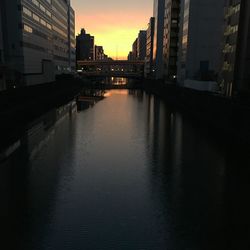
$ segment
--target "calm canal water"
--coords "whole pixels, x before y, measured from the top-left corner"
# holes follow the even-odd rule
[[[187,117],[173,111],[162,100],[139,91],[115,90],[107,93],[105,99],[80,112],[72,112],[56,123],[60,113],[69,113],[67,108],[50,112],[32,125],[27,133],[20,141],[21,147],[7,160],[0,164],[0,187],[1,203],[0,210],[2,231],[1,236],[2,249],[31,250],[184,250],[239,250],[250,249],[250,206],[249,202],[250,178],[250,162],[248,149],[216,141],[213,135]]]

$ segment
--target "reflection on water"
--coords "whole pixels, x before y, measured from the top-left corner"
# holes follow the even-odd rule
[[[117,77],[112,77],[111,79],[111,83],[114,85],[126,85],[128,83],[128,79],[127,78]]]
[[[105,84],[120,85],[124,85],[128,84],[130,80],[128,78],[118,77],[108,77],[106,78],[101,82]]]
[[[178,250],[191,249],[208,250],[249,249],[250,236],[249,168],[250,162],[248,149],[217,142],[211,133],[179,113],[174,111],[158,98],[140,91],[115,90],[108,92],[105,98],[90,109],[64,116],[60,123],[55,123],[56,117],[54,112],[44,117],[32,127],[22,140],[22,145],[9,160],[0,165],[0,192],[2,201],[0,209],[2,227],[5,232],[2,236],[2,245],[7,244],[3,249],[45,250],[50,249],[70,250],[91,249],[117,249]],[[32,147],[36,148],[31,158]]]

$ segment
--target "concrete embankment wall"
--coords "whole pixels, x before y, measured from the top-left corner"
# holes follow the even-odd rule
[[[59,107],[64,104],[72,100],[80,91],[82,87],[82,82],[71,79],[65,80],[60,80],[56,82],[39,85],[35,86],[27,87],[5,91],[0,92],[0,151],[5,148],[7,144],[15,141],[23,132],[27,124],[50,110],[53,108]]]
[[[145,88],[146,90],[162,97],[168,102],[193,116],[193,117],[198,119],[215,130],[216,134],[220,134],[229,138],[235,139],[239,141],[244,141],[250,144],[250,105],[249,100],[245,100],[238,98],[228,98],[207,92],[198,91],[190,89],[177,87],[175,84],[165,84],[157,82],[145,82]]]

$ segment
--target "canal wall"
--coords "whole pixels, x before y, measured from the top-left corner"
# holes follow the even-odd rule
[[[78,95],[84,84],[84,82],[76,79],[59,79],[58,81],[35,86],[19,88],[0,92],[0,152],[10,145],[12,145],[20,136],[25,130],[27,125],[34,120],[54,108],[58,108],[74,99]]]
[[[213,128],[216,135],[236,140],[242,142],[250,143],[250,106],[249,99],[237,98],[227,98],[218,94],[215,94],[179,87],[174,84],[166,84],[159,82],[149,81],[145,81],[145,90],[163,98],[172,105],[186,112],[194,118],[200,120],[209,127]]]

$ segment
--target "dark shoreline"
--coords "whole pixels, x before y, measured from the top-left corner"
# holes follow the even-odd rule
[[[249,99],[237,98],[227,98],[218,94],[216,94],[179,87],[174,84],[166,84],[159,82],[145,81],[144,85],[146,92],[156,95],[162,98],[171,105],[176,108],[187,114],[197,121],[202,123],[215,132],[215,136],[221,137],[228,141],[247,144],[250,145],[250,104],[248,103]]]
[[[26,87],[0,92],[0,139],[0,152],[16,142],[26,129],[27,125],[52,109],[60,107],[76,98],[82,88],[82,82],[74,80],[61,80],[56,82],[36,86]]]
[[[250,105],[244,101],[237,99],[233,99],[225,98],[219,95],[178,87],[174,84],[166,84],[159,82],[148,80],[137,82],[128,86],[105,86],[102,84],[94,83],[88,80],[81,80],[70,78],[68,79],[61,79],[53,83],[49,83],[37,86],[27,87],[0,92],[0,139],[0,152],[10,145],[16,142],[16,141],[26,128],[27,124],[33,121],[52,109],[62,106],[75,99],[79,94],[82,89],[96,89],[107,90],[112,88],[117,89],[138,89],[145,90],[147,93],[156,95],[162,98],[173,107],[182,111],[192,118],[200,122],[210,129],[214,131],[216,137],[220,137],[237,142],[250,145]]]

